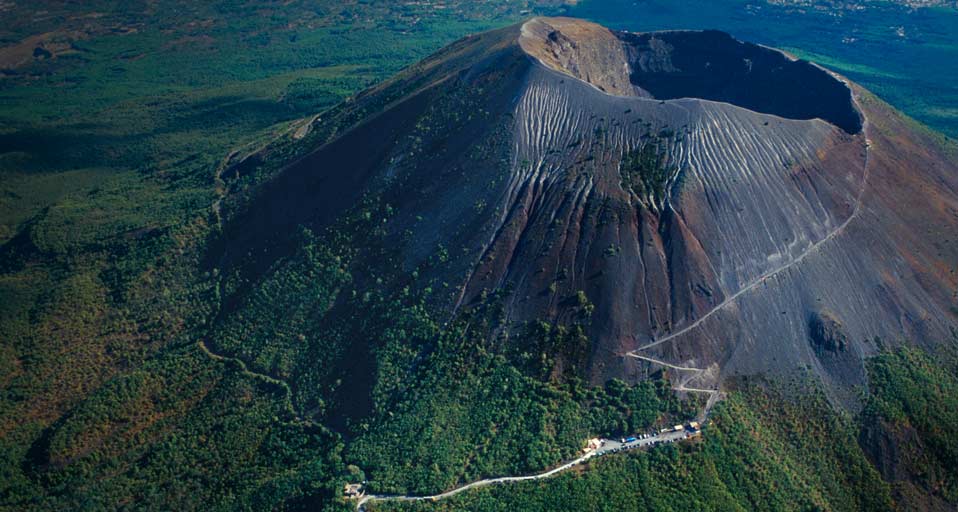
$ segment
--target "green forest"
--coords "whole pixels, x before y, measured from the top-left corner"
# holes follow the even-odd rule
[[[869,376],[873,394],[862,412],[855,416],[836,413],[822,394],[797,397],[788,387],[759,380],[741,380],[714,412],[703,437],[695,442],[657,447],[653,450],[600,458],[584,468],[535,483],[519,483],[468,492],[440,502],[409,505],[373,503],[369,510],[466,510],[489,511],[524,510],[638,510],[661,511],[702,510],[712,511],[781,510],[855,510],[947,509],[955,506],[955,427],[958,416],[955,388],[958,384],[953,358],[944,369],[918,348],[887,350],[870,361]],[[905,459],[884,464],[900,464],[918,479],[884,478],[874,463],[881,455],[868,440],[876,435],[899,436],[905,431],[914,432],[914,438],[898,437]],[[921,486],[940,502],[915,501],[914,485]]]

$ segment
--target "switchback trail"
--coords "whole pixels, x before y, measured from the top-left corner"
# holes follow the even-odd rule
[[[650,357],[639,355],[633,352],[626,353],[626,356],[643,360],[657,364],[677,370],[697,372],[703,372],[706,370],[702,369],[693,367],[686,367],[678,366],[659,360]]]
[[[241,154],[252,155],[264,149],[270,144],[280,138],[292,134],[293,139],[300,139],[306,135],[313,122],[320,116],[317,114],[307,119],[297,130],[295,123],[278,135],[261,140],[254,140],[233,149],[226,154],[214,170],[214,188],[215,198],[211,206],[211,210],[218,235],[222,238],[224,231],[224,222],[222,210],[222,202],[227,197],[229,188],[223,178],[223,174],[229,169],[237,156]],[[235,364],[244,375],[282,388],[285,394],[288,410],[297,423],[315,426],[319,425],[299,414],[294,405],[294,398],[292,389],[286,381],[265,374],[250,370],[246,362],[240,358],[219,354],[211,350],[203,339],[199,339],[196,344],[204,354],[213,360]],[[225,256],[224,251],[215,267],[219,275],[215,284],[219,301],[216,305],[215,311],[211,316],[210,326],[216,321],[222,310],[222,282],[223,278],[222,261]]]
[[[214,360],[226,363],[231,363],[237,366],[242,374],[257,380],[282,388],[286,401],[286,409],[293,417],[293,423],[302,424],[313,426],[322,426],[298,413],[294,405],[292,389],[287,382],[269,375],[250,370],[246,362],[239,358],[224,355],[216,353],[209,349],[204,340],[197,341],[198,346],[203,353]]]
[[[701,421],[705,421],[711,409],[721,396],[721,391],[716,389],[711,389],[688,387],[685,385],[703,375],[707,370],[701,368],[677,366],[660,360],[630,352],[626,356],[643,360],[680,371],[686,371],[694,373],[693,377],[672,387],[675,391],[694,393],[699,393],[708,395],[708,399],[704,408],[699,417]]]

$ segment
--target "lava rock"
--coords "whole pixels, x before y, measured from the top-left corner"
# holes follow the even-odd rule
[[[832,353],[845,352],[848,347],[848,338],[844,331],[842,324],[828,313],[814,313],[809,320],[809,334],[812,345],[817,352],[827,351]]]

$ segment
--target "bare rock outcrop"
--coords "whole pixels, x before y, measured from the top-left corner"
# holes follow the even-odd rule
[[[813,347],[819,354],[826,353],[837,354],[848,350],[849,341],[840,322],[827,312],[817,312],[812,314],[809,323],[809,338]]]
[[[535,18],[522,25],[519,43],[523,50],[550,68],[564,72],[591,84],[608,93],[625,96],[634,96],[638,94],[630,79],[631,71],[622,41],[610,30],[599,25],[570,18]]]

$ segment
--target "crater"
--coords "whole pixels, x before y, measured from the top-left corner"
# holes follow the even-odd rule
[[[807,61],[793,59],[777,50],[737,40],[721,31],[673,31],[642,33],[616,32],[586,21],[568,18],[534,18],[523,25],[519,41],[522,48],[544,65],[583,80],[610,94],[625,96],[637,96],[664,100],[694,98],[729,103],[752,111],[797,120],[823,119],[850,134],[860,133],[863,119],[854,104],[849,87],[823,69]]]
[[[852,134],[860,132],[862,128],[861,116],[855,107],[848,87],[823,69],[807,61],[791,59],[779,51],[740,41],[721,31],[677,31],[635,34],[631,33],[616,33],[624,43],[631,72],[630,79],[632,84],[657,99],[698,98],[729,103],[754,111],[791,119],[822,119]]]

